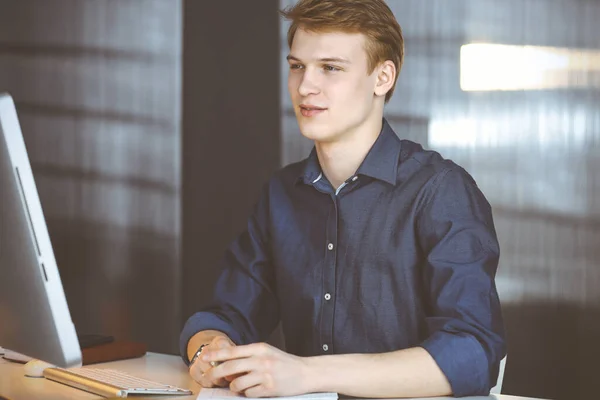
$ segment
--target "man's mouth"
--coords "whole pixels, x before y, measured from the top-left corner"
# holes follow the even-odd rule
[[[326,110],[328,109],[326,108],[309,105],[300,105],[300,109],[301,113],[304,117],[312,117],[320,114]]]

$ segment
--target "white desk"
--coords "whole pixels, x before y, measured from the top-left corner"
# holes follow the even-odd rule
[[[148,353],[145,357],[134,359],[94,365],[90,367],[117,369],[135,376],[191,390],[195,394],[191,396],[161,396],[133,397],[137,399],[156,399],[185,400],[194,399],[202,388],[190,378],[186,367],[178,356]],[[42,378],[29,378],[24,376],[22,364],[12,363],[0,358],[0,395],[12,400],[26,400],[43,399],[47,400],[96,399],[103,399],[101,397]],[[488,397],[476,397],[462,398],[466,400],[537,400],[535,399],[503,395],[495,395]]]
[[[192,396],[150,396],[142,398],[181,400],[195,399],[201,388],[188,374],[187,368],[179,357],[153,353],[149,353],[145,356],[135,359],[92,365],[93,368],[104,368],[117,369],[135,376],[191,390],[196,395]],[[6,397],[10,400],[43,399],[51,400],[92,399],[103,399],[102,397],[73,388],[42,378],[30,378],[24,376],[22,364],[12,363],[0,358],[0,396]],[[135,399],[142,399],[136,395]]]

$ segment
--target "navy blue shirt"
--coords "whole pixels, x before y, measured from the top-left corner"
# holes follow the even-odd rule
[[[357,172],[336,191],[322,173],[315,150],[304,161],[287,166],[274,175],[265,187],[244,232],[227,248],[212,304],[191,317],[182,331],[180,345],[181,355],[187,364],[187,342],[200,330],[213,329],[224,332],[238,345],[266,340],[281,320],[286,351],[299,356],[357,353],[382,353],[420,346],[429,352],[449,380],[455,396],[487,395],[496,382],[500,361],[505,354],[503,320],[494,280],[498,264],[499,249],[490,206],[470,175],[455,163],[410,141],[400,140],[385,120],[382,131]]]

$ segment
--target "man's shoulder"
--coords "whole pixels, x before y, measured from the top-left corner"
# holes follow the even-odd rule
[[[460,165],[450,158],[445,158],[440,152],[429,149],[425,149],[422,145],[409,140],[403,139],[401,142],[401,150],[399,166],[400,178],[402,180],[408,179],[415,174],[424,174],[430,179],[437,180],[450,173],[457,175],[466,180],[474,183],[473,177]]]
[[[453,164],[453,161],[445,158],[437,151],[429,149],[425,149],[421,144],[405,139],[401,139],[401,146],[400,163],[415,162],[422,167],[431,168],[436,170],[445,168],[449,165]]]

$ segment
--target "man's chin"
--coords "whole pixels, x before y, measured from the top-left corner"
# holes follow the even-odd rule
[[[304,137],[310,140],[315,141],[326,141],[329,135],[325,132],[324,131],[310,130],[302,130],[301,128],[301,132]]]
[[[330,134],[329,130],[326,127],[315,124],[300,124],[299,128],[302,135],[306,138],[315,141],[321,141],[326,139]]]

